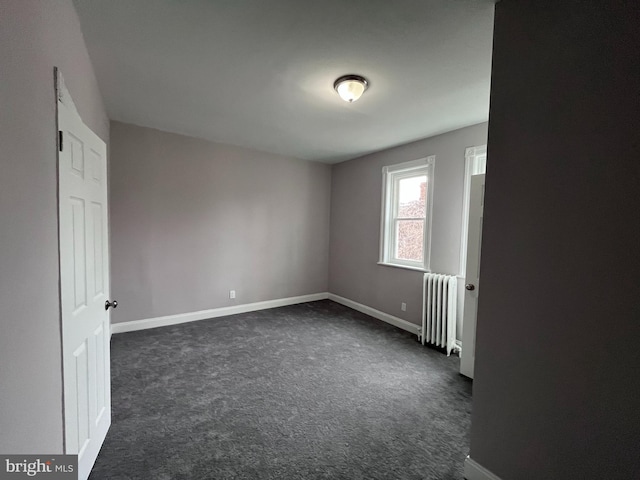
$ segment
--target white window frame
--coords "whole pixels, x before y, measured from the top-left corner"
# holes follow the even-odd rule
[[[380,254],[378,264],[430,272],[430,264],[431,230],[433,205],[435,155],[423,158],[390,166],[383,167],[382,172],[383,181],[382,186],[381,228],[380,245]],[[410,260],[394,258],[394,217],[397,183],[403,178],[412,177],[424,174],[427,178],[426,208],[423,237],[424,241],[423,250],[423,261],[419,262]]]
[[[466,148],[465,153],[465,171],[463,191],[463,207],[461,231],[461,243],[459,265],[459,277],[465,277],[466,273],[467,246],[468,238],[469,206],[470,196],[471,176],[473,175],[486,173],[487,149],[487,145],[481,145]]]

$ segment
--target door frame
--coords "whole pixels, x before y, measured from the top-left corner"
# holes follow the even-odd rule
[[[465,169],[463,185],[463,209],[461,225],[461,244],[459,256],[459,277],[464,278],[466,274],[466,262],[468,234],[469,208],[471,181],[471,176],[486,173],[487,153],[487,144],[483,145],[469,147],[465,149]]]

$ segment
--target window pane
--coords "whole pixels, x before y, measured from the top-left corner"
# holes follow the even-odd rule
[[[421,218],[425,218],[426,210],[426,175],[420,175],[399,180],[398,185],[398,217]]]
[[[397,259],[410,260],[421,262],[423,261],[424,232],[424,220],[397,220],[396,224],[395,241],[395,256]]]

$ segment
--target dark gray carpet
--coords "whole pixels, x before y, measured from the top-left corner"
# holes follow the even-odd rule
[[[112,393],[113,422],[90,479],[424,479],[461,479],[464,459],[468,452],[471,398],[471,383],[458,374],[459,359],[421,346],[413,335],[328,300],[162,328],[116,335],[112,338]]]

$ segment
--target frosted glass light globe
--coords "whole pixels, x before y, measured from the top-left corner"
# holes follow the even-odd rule
[[[350,103],[359,99],[367,88],[368,84],[367,80],[362,77],[355,75],[347,75],[336,80],[334,87],[335,89],[342,99]]]

